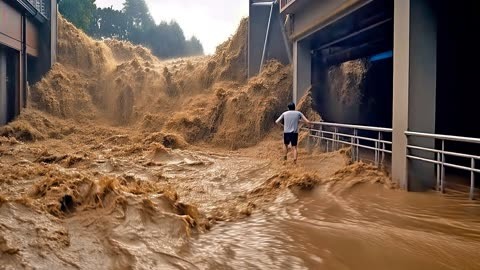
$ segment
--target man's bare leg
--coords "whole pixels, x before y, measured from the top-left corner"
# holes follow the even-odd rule
[[[297,157],[297,146],[292,146],[293,150],[294,158],[294,162],[296,165]]]
[[[284,158],[285,162],[287,160],[288,150],[288,145],[285,145],[284,143],[284,147],[285,153]]]

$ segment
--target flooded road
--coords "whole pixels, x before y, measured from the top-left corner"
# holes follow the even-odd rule
[[[480,207],[477,202],[465,200],[466,196],[441,195],[436,193],[409,193],[393,188],[386,175],[367,164],[350,164],[344,152],[308,154],[302,151],[298,166],[281,161],[281,149],[276,140],[263,143],[256,147],[237,151],[229,151],[194,147],[190,150],[168,149],[149,141],[132,153],[129,145],[141,142],[139,138],[128,135],[113,138],[107,133],[98,139],[87,143],[69,144],[83,140],[77,139],[26,144],[3,140],[1,162],[0,246],[2,269],[91,269],[95,268],[110,269],[480,269],[478,251],[480,247]],[[125,148],[116,146],[119,140],[129,141]]]

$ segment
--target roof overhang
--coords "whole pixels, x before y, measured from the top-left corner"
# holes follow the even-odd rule
[[[279,0],[280,4],[280,12],[286,14],[296,13],[299,9],[304,8],[302,7],[310,1],[308,0]]]

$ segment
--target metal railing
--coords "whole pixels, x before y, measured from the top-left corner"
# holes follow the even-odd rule
[[[323,122],[312,122],[313,127],[309,128],[309,137],[320,139],[320,145],[325,141],[326,147],[326,151],[336,151],[343,145],[350,145],[352,150],[351,156],[353,161],[358,161],[360,158],[360,149],[366,149],[374,151],[374,162],[376,166],[384,165],[385,155],[386,153],[391,154],[391,150],[392,142],[386,138],[391,137],[392,129],[390,128],[386,128],[367,126],[343,124]],[[387,133],[391,136],[386,136]]]
[[[409,144],[407,146],[407,150],[418,150],[424,152],[435,153],[435,159],[426,158],[417,156],[407,152],[407,158],[435,164],[436,170],[436,189],[443,193],[445,190],[445,168],[447,167],[454,168],[470,172],[470,190],[469,195],[470,199],[474,199],[475,179],[475,173],[480,173],[480,169],[476,169],[476,161],[480,160],[480,156],[476,155],[460,153],[451,151],[445,151],[445,141],[460,142],[474,144],[480,144],[480,139],[476,138],[455,136],[444,135],[425,133],[407,131],[405,133],[408,138],[414,137],[435,139],[441,142],[441,149],[422,147]],[[470,160],[470,166],[467,166],[456,164],[446,162],[446,156],[451,156],[463,158]]]

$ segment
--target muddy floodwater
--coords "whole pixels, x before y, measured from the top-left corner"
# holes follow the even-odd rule
[[[303,193],[297,198],[285,198],[285,202],[269,208],[266,213],[256,214],[249,218],[238,222],[221,224],[208,233],[195,238],[187,249],[190,262],[200,269],[480,269],[480,262],[478,252],[480,246],[478,214],[478,206],[465,201],[449,198],[440,198],[433,194],[411,194],[387,191],[382,187],[374,186],[363,186],[347,192],[332,193],[327,187],[316,188],[312,193]]]
[[[100,143],[70,145],[55,140],[32,144],[3,140],[2,145],[1,170],[3,177],[15,177],[10,181],[1,181],[2,199],[0,210],[0,261],[3,269],[304,269],[479,269],[480,230],[479,205],[463,196],[442,195],[435,193],[409,193],[393,188],[385,174],[366,164],[358,163],[349,165],[348,158],[344,152],[309,154],[302,150],[298,166],[281,161],[281,146],[275,138],[256,147],[235,151],[198,148],[170,150],[159,146],[127,154],[113,145],[131,140],[128,136],[115,135]],[[105,178],[119,181],[104,184]]]

